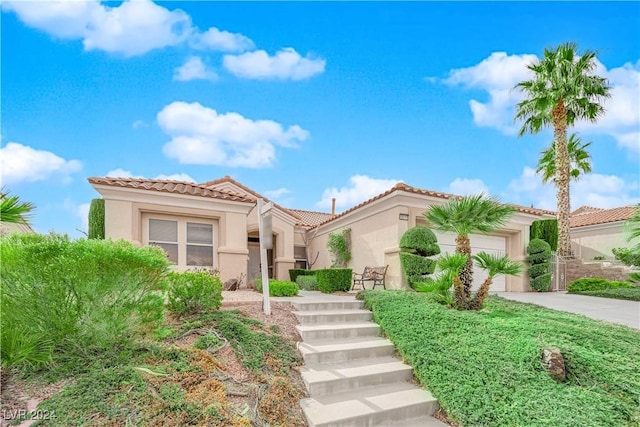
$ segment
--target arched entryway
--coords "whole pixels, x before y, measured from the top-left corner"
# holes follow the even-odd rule
[[[249,254],[247,273],[247,283],[251,286],[255,286],[255,278],[261,276],[260,261],[260,246],[259,233],[256,231],[248,233],[248,243],[247,243]],[[275,278],[277,273],[274,261],[274,253],[277,253],[276,248],[276,235],[274,232],[273,237],[273,248],[267,250],[268,276],[270,278]]]

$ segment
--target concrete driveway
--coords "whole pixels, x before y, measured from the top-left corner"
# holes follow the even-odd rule
[[[504,292],[496,292],[495,294],[504,298],[517,301],[534,304],[561,311],[579,314],[595,319],[628,326],[636,329],[640,329],[640,302],[571,294],[564,292],[548,292],[544,293],[530,292],[526,293]]]

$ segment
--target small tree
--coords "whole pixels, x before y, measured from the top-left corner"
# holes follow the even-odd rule
[[[329,238],[326,246],[333,256],[333,260],[332,267],[346,268],[348,263],[352,258],[350,250],[351,243],[350,234],[351,229],[343,229],[341,232],[329,233]]]
[[[105,203],[104,199],[93,199],[91,202],[88,215],[88,239],[105,239]]]
[[[440,253],[440,248],[437,243],[437,239],[434,233],[427,228],[418,226],[406,231],[401,238],[399,246],[401,250],[400,259],[403,272],[410,287],[415,288],[416,283],[422,281],[435,271],[436,261],[427,257],[436,255]]]
[[[549,291],[552,275],[549,271],[551,255],[551,247],[547,242],[541,239],[532,239],[527,247],[527,261],[530,265],[527,272],[530,279],[531,287],[539,292],[544,292]]]

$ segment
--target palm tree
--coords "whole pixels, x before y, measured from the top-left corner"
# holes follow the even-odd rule
[[[7,192],[2,191],[0,194],[0,221],[7,223],[14,223],[29,224],[31,213],[35,207],[34,205],[28,202],[21,202],[18,196],[12,196]]]
[[[482,306],[487,295],[494,278],[499,275],[518,275],[522,273],[524,267],[521,263],[513,261],[506,256],[499,256],[483,252],[474,255],[474,259],[483,270],[487,271],[488,275],[473,298],[469,303],[470,310],[479,310]]]
[[[605,112],[601,102],[610,96],[610,88],[606,79],[593,74],[596,65],[594,52],[586,51],[580,57],[576,52],[578,46],[574,43],[565,43],[552,50],[545,49],[542,60],[528,66],[533,73],[533,79],[518,83],[515,87],[524,93],[525,99],[516,105],[516,120],[523,119],[524,123],[519,132],[519,136],[529,133],[536,134],[546,127],[552,126],[554,131],[554,139],[556,171],[558,235],[558,255],[571,256],[572,252],[571,248],[569,230],[570,200],[570,162],[567,145],[567,128],[573,126],[576,121],[583,120],[594,122]]]
[[[581,174],[591,173],[591,156],[586,149],[593,143],[589,142],[583,144],[581,139],[577,134],[572,133],[567,142],[567,148],[570,164],[570,177],[576,181]],[[556,151],[554,141],[552,144],[541,152],[541,156],[538,162],[536,173],[542,174],[542,181],[546,183],[552,180],[555,184],[556,178]]]
[[[454,288],[458,308],[462,308],[470,297],[473,278],[473,260],[471,254],[470,233],[488,233],[505,224],[507,220],[516,210],[511,206],[502,204],[497,199],[482,194],[478,195],[449,199],[446,203],[430,207],[424,214],[429,227],[440,231],[457,233],[455,253],[466,255],[466,262],[460,270]]]

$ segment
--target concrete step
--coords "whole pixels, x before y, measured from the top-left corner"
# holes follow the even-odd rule
[[[412,368],[396,359],[389,357],[377,359],[367,359],[336,364],[323,364],[301,367],[301,375],[309,393],[313,397],[350,391],[354,392],[358,389],[412,380]]]
[[[367,310],[352,309],[348,310],[332,310],[310,311],[299,311],[293,312],[301,325],[336,323],[360,323],[370,321],[373,317],[371,312]]]
[[[346,361],[391,356],[394,352],[394,346],[389,340],[378,337],[367,337],[365,338],[353,338],[340,340],[324,341],[309,343],[304,342],[299,344],[298,348],[304,360],[306,365],[343,362]]]
[[[363,337],[375,337],[380,335],[380,326],[371,322],[364,322],[362,323],[330,324],[312,325],[297,325],[296,328],[303,341],[308,342],[324,340]]]
[[[292,304],[295,309],[299,311],[310,311],[333,310],[351,310],[362,309],[364,306],[364,301],[339,301],[317,302],[293,302]]]
[[[397,383],[397,384],[373,387],[354,392],[341,393],[304,399],[300,402],[310,427],[333,427],[350,426],[395,425],[397,421],[403,421],[433,415],[439,408],[437,400],[428,392],[408,383]]]
[[[375,424],[375,427],[449,427],[449,425],[437,419],[432,416],[423,416],[425,417],[413,418],[402,421],[384,422],[380,424]]]

